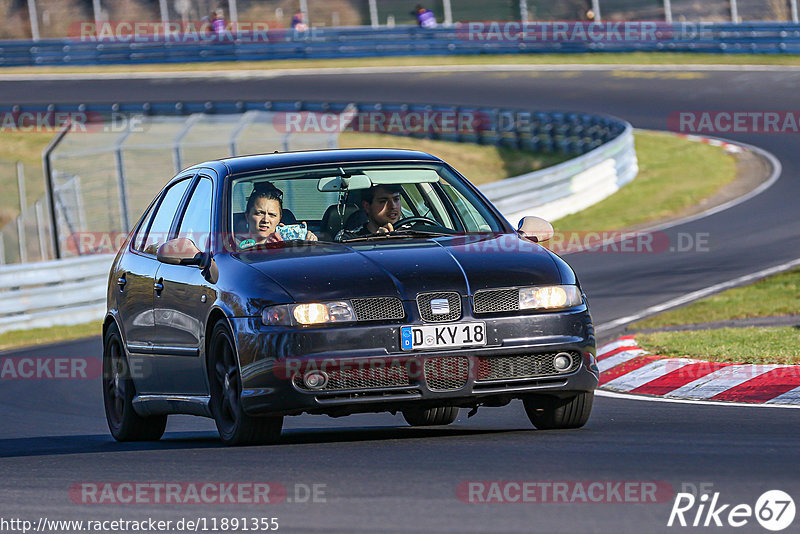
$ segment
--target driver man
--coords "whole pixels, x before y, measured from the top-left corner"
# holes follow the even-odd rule
[[[402,200],[402,186],[397,184],[385,184],[371,187],[362,193],[362,206],[369,220],[359,228],[352,230],[341,230],[336,238],[338,240],[384,233],[393,232],[395,223],[402,218],[401,204]]]

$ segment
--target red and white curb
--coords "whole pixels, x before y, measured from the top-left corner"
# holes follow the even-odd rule
[[[601,388],[619,392],[661,396],[666,398],[754,403],[800,405],[800,365],[759,365],[709,362],[686,358],[669,358],[651,354],[637,345],[634,336],[625,336],[598,348],[597,355]]]
[[[738,145],[718,139],[690,134],[676,134],[677,136],[688,140],[702,143],[721,148],[730,153],[740,153],[744,150]]]

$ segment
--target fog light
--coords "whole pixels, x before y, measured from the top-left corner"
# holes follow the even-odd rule
[[[569,353],[561,352],[554,357],[553,364],[555,368],[558,372],[565,372],[571,367],[573,362],[572,357]]]
[[[328,378],[327,374],[321,371],[315,371],[310,371],[305,374],[303,378],[304,385],[308,388],[318,390],[324,388],[328,382]]]

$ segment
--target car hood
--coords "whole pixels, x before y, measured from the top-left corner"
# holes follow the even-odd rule
[[[470,295],[478,289],[529,285],[574,283],[574,279],[563,280],[563,261],[543,247],[524,240],[513,234],[442,237],[433,239],[395,239],[378,242],[322,243],[240,252],[236,256],[281,286],[297,302],[379,296],[396,296],[404,300],[414,300],[418,293],[433,291],[456,291],[463,295]]]

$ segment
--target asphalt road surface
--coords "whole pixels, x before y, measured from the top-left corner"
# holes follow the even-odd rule
[[[231,449],[220,446],[210,420],[172,416],[164,440],[151,444],[116,444],[106,430],[96,360],[101,350],[99,338],[13,353],[4,356],[87,357],[90,364],[87,379],[0,380],[0,481],[1,519],[146,519],[179,520],[218,517],[278,517],[281,532],[667,532],[676,530],[765,532],[754,517],[738,530],[727,525],[728,510],[739,503],[754,506],[761,493],[777,488],[800,500],[800,410],[779,408],[696,405],[598,397],[589,424],[575,431],[533,431],[519,402],[503,408],[484,408],[468,420],[464,409],[453,426],[429,429],[409,429],[400,416],[372,414],[333,419],[319,415],[289,418],[279,445]],[[667,116],[678,111],[767,111],[800,109],[800,71],[634,72],[613,69],[596,72],[500,72],[295,76],[242,80],[0,82],[0,105],[31,103],[239,99],[294,99],[416,102],[601,112],[619,116],[642,128],[667,129]],[[797,258],[800,244],[797,134],[729,133],[728,137],[766,148],[780,160],[784,172],[772,187],[749,201],[709,217],[665,230],[674,245],[681,235],[707,238],[707,248],[647,254],[587,253],[568,256],[591,299],[596,323],[602,324],[693,291]],[[270,483],[288,491],[284,502],[267,504],[122,503],[113,495],[103,504],[91,504],[86,484],[121,483]],[[693,488],[719,494],[716,505],[731,504],[720,516],[723,527],[667,527],[676,492]],[[514,500],[514,485],[492,486],[489,481],[536,482],[535,502],[474,503],[464,496],[499,498],[490,488],[506,488],[498,500]],[[617,483],[628,483],[615,488],[661,488],[650,503],[608,489]],[[569,502],[540,502],[543,489],[567,482]],[[602,484],[601,502],[582,502],[580,490],[595,482]],[[695,518],[699,503],[684,514],[690,524]],[[487,489],[470,494],[459,491],[465,487]],[[797,531],[798,519],[787,531]]]

